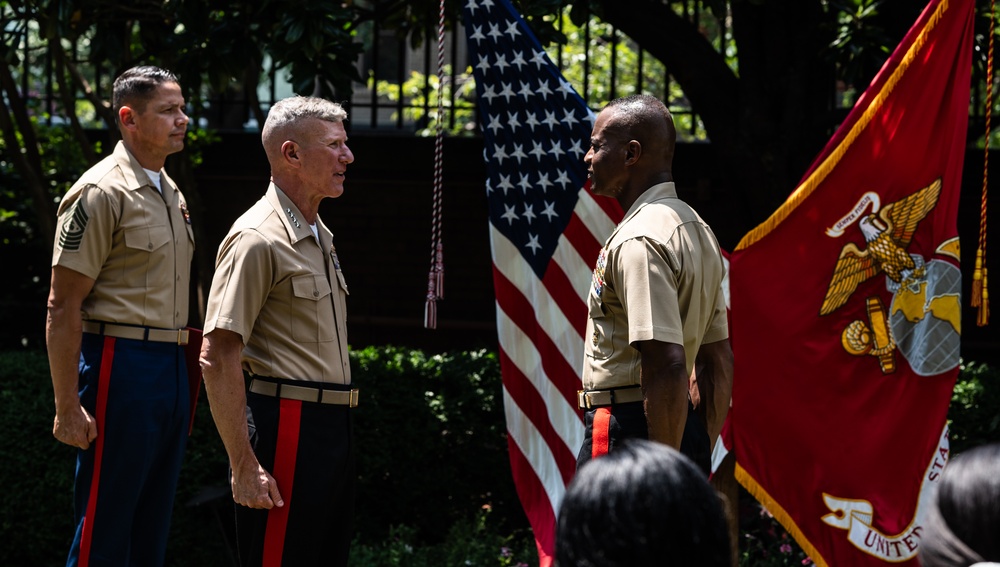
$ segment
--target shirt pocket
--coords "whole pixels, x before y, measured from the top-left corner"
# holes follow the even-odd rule
[[[166,265],[173,266],[173,260],[166,246],[172,240],[172,232],[169,226],[165,225],[129,227],[123,229],[125,248],[125,256],[122,266],[125,284],[130,287],[145,287],[149,285],[167,284],[173,282],[157,282],[158,274],[157,267]]]
[[[334,333],[333,324],[333,308],[330,297],[332,292],[329,282],[324,276],[316,275],[303,275],[291,277],[293,296],[291,303],[290,322],[291,333],[294,340],[313,343],[333,340]]]
[[[614,354],[614,318],[605,312],[605,307],[600,299],[592,291],[588,297],[590,323],[587,328],[591,335],[586,338],[586,345],[585,352],[588,357],[599,360],[609,359]]]
[[[169,243],[172,237],[172,232],[169,226],[165,225],[159,225],[157,226],[144,226],[124,229],[125,246],[131,250],[144,250],[147,252],[152,252]]]

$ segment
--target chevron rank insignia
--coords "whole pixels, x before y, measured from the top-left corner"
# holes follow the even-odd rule
[[[89,218],[81,201],[77,201],[73,206],[73,211],[61,228],[59,239],[59,246],[65,251],[79,251],[83,237]]]

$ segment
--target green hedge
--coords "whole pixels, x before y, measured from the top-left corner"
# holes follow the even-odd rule
[[[353,567],[456,565],[501,566],[537,563],[533,542],[515,493],[508,462],[499,367],[495,354],[482,351],[429,356],[421,351],[391,347],[370,348],[351,352],[355,383],[361,388],[361,402],[355,415],[359,463],[357,537],[352,553]],[[9,495],[0,504],[0,565],[51,566],[64,564],[72,533],[72,477],[76,451],[52,439],[52,391],[45,354],[37,351],[0,352],[0,431],[0,453],[4,460],[0,480]],[[232,565],[233,521],[225,455],[203,395],[181,473],[167,555],[167,565],[174,567]],[[991,367],[972,363],[963,366],[950,409],[952,451],[956,454],[972,446],[1000,440],[1000,372]],[[765,533],[775,526],[763,525],[740,538],[760,545],[760,550],[743,549],[744,564],[781,566],[797,554],[778,551],[787,540],[773,540]]]
[[[507,456],[499,367],[496,355],[482,351],[428,356],[420,351],[384,346],[351,352],[354,381],[362,391],[355,417],[358,452],[357,537],[352,564],[372,567],[397,564],[385,559],[409,548],[411,554],[400,565],[417,565],[464,552],[471,565],[513,565],[511,548],[520,560],[537,563],[533,543],[513,486]],[[0,452],[4,457],[0,484],[11,491],[0,507],[0,565],[58,565],[64,562],[72,534],[72,479],[76,450],[56,442],[51,435],[53,411],[51,384],[45,354],[37,351],[0,353],[0,428],[10,434],[0,437]],[[167,553],[168,566],[228,565],[232,563],[233,522],[225,453],[214,426],[207,402],[202,394],[181,474]],[[487,556],[496,558],[489,563],[479,562]]]

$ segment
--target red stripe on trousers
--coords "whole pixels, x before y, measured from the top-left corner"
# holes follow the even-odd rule
[[[611,412],[609,407],[596,408],[592,428],[592,458],[596,458],[608,454],[610,441],[610,424]]]
[[[272,474],[279,488],[284,503],[283,507],[274,507],[269,510],[265,532],[263,555],[263,565],[276,566],[282,563],[283,548],[290,507],[292,501],[293,483],[300,430],[302,402],[297,400],[280,399],[278,430],[273,469]]]
[[[78,562],[78,567],[88,567],[90,550],[92,541],[94,518],[96,509],[103,451],[103,435],[99,427],[97,436],[94,443],[95,447],[91,486],[90,487],[87,507],[83,521]],[[105,336],[101,360],[101,367],[98,380],[96,405],[94,418],[95,426],[104,427],[107,403],[108,392],[114,355],[115,338]]]

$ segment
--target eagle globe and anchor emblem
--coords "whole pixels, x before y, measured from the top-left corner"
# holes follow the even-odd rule
[[[856,223],[865,240],[863,250],[851,241],[843,246],[820,311],[821,316],[829,315],[849,302],[861,283],[884,273],[886,286],[892,297],[887,310],[879,294],[855,299],[864,302],[866,315],[848,324],[841,334],[842,347],[851,355],[875,357],[884,375],[895,373],[897,366],[896,351],[900,352],[917,376],[932,376],[956,368],[960,359],[960,305],[961,273],[956,264],[960,259],[958,237],[936,243],[931,260],[907,250],[918,225],[936,207],[942,188],[942,179],[880,209],[880,196],[873,192],[866,193],[851,211],[826,232],[832,238],[840,237]],[[921,537],[923,510],[949,456],[948,430],[945,426],[937,449],[931,457],[923,480],[913,521],[899,534],[884,534],[874,526],[875,507],[871,501],[836,496],[823,492],[824,503],[830,512],[821,518],[824,523],[847,532],[847,538],[859,550],[887,562],[899,562],[914,559]]]
[[[842,248],[820,311],[821,316],[831,314],[848,302],[861,283],[884,273],[887,290],[893,295],[888,310],[878,294],[864,298],[867,317],[852,322],[842,331],[841,340],[844,349],[854,356],[871,356],[877,359],[883,374],[892,374],[896,368],[896,350],[905,358],[915,373],[922,376],[936,375],[956,367],[960,357],[960,304],[961,272],[956,265],[945,260],[925,258],[907,250],[918,225],[936,206],[942,189],[941,179],[881,209],[879,194],[872,192],[866,193],[848,215],[826,231],[834,239],[844,234],[855,222],[866,240],[863,250],[851,241]],[[957,237],[938,243],[935,254],[960,260],[959,241]],[[870,205],[873,212],[865,214]]]

